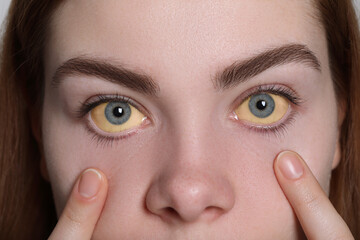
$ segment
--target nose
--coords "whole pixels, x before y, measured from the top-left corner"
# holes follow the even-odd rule
[[[229,211],[233,206],[235,201],[234,192],[228,180],[218,172],[210,170],[203,166],[186,166],[186,164],[176,164],[163,170],[159,177],[153,181],[146,195],[146,207],[151,213],[156,215],[166,222],[180,221],[185,222],[204,221],[208,222],[216,219]]]

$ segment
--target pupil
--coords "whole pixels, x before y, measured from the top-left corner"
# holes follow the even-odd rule
[[[267,102],[265,100],[261,100],[256,103],[256,107],[260,110],[264,110],[267,106]]]
[[[123,108],[121,107],[115,107],[113,110],[113,112],[114,116],[119,118],[123,116],[124,114]]]

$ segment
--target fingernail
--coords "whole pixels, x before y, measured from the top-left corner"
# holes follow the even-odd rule
[[[278,166],[283,175],[287,178],[291,180],[295,180],[299,178],[303,175],[304,171],[304,169],[297,154],[291,152],[285,151],[287,152],[283,152],[278,155]]]
[[[78,189],[79,193],[85,198],[91,198],[95,196],[98,192],[100,188],[101,180],[102,177],[100,173],[94,169],[87,169],[82,173],[79,184]]]

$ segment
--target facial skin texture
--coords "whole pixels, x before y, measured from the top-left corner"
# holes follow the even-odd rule
[[[336,143],[338,135],[337,106],[329,70],[325,34],[315,17],[316,13],[310,1],[292,0],[181,1],[177,0],[142,1],[126,0],[91,1],[73,0],[60,5],[52,19],[45,59],[45,71],[46,83],[42,122],[43,147],[58,214],[62,211],[77,176],[89,166],[103,170],[109,180],[108,197],[92,239],[300,239],[301,235],[296,218],[274,175],[273,162],[277,154],[284,149],[298,152],[306,161],[322,186],[327,192],[332,169],[337,165]],[[97,94],[108,95],[117,94],[127,96],[143,106],[151,123],[133,130],[132,136],[109,143],[97,140],[87,129],[88,114],[79,120],[76,113],[83,102],[94,99]],[[302,101],[298,106],[290,103],[290,109],[294,113],[293,120],[277,133],[272,132],[262,133],[239,121],[232,119],[231,114],[249,90],[262,85],[274,85],[292,89]],[[294,62],[273,67],[232,88],[216,90],[213,83],[217,74],[236,61],[246,60],[270,49],[280,47],[287,44],[302,44],[314,53],[321,65],[320,72],[306,63]],[[76,57],[103,60],[111,64],[149,75],[161,90],[156,96],[150,96],[97,77],[78,74],[65,77],[56,88],[51,86],[52,77],[58,67],[66,61]]]

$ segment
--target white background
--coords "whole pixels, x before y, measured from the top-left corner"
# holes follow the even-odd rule
[[[10,0],[0,0],[0,23],[2,23],[7,13],[8,8],[10,3]]]
[[[7,13],[8,8],[11,0],[0,0],[0,23],[3,23],[3,21]],[[360,0],[352,0],[354,1],[356,10],[357,10],[358,16],[360,16]],[[1,30],[3,29],[1,26]],[[341,1],[343,0],[338,0]],[[359,20],[359,17],[358,18]]]

